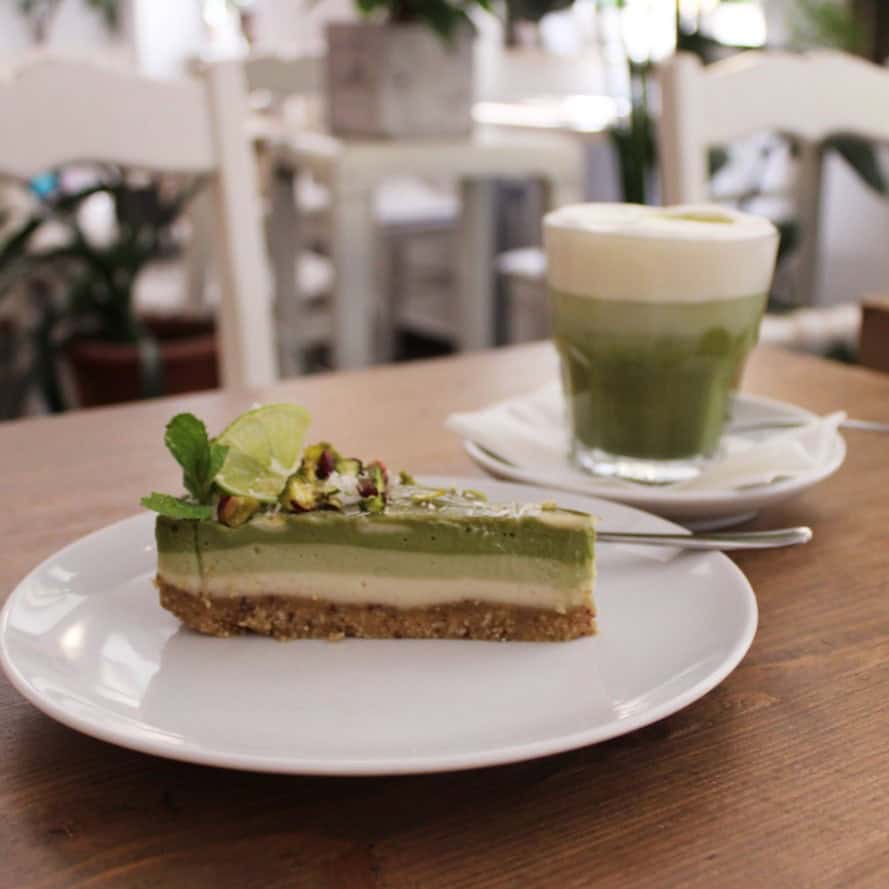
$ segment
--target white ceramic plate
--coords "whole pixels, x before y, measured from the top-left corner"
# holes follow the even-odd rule
[[[257,635],[218,640],[189,632],[159,606],[152,580],[155,563],[152,516],[144,514],[111,525],[66,547],[36,568],[13,592],[0,617],[0,660],[13,685],[40,710],[67,725],[108,742],[174,759],[248,770],[311,774],[383,774],[443,771],[513,762],[572,749],[621,735],[674,713],[707,693],[731,672],[751,645],[757,622],[756,598],[741,571],[722,554],[602,545],[598,552],[599,636],[566,643],[491,643],[467,641],[367,640],[277,642]],[[626,506],[563,494],[562,504],[595,512],[602,528],[659,531],[676,526]],[[469,479],[428,479],[478,488],[498,500],[552,500],[552,490]]]
[[[780,479],[768,484],[734,490],[693,488],[686,490],[644,485],[617,484],[611,479],[601,479],[574,471],[567,480],[564,472],[547,472],[546,467],[516,466],[473,442],[464,442],[465,450],[477,464],[496,477],[601,497],[641,508],[699,530],[730,526],[749,519],[761,510],[797,495],[833,474],[845,461],[846,447],[843,437],[837,432],[823,462],[809,471],[794,478]],[[812,421],[817,415],[798,406],[762,397],[741,394],[735,397],[734,408],[735,417],[746,422]],[[747,434],[753,439],[763,436],[762,431]]]

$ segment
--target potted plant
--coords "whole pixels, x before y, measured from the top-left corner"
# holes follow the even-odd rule
[[[215,387],[218,383],[216,348],[212,320],[186,317],[142,317],[135,307],[135,283],[147,264],[168,250],[171,227],[200,183],[169,189],[159,181],[137,181],[120,168],[104,167],[88,186],[69,191],[55,187],[36,199],[36,208],[0,242],[0,298],[23,292],[36,317],[32,330],[33,376],[51,410],[58,411],[68,406],[60,372],[62,364],[70,369],[79,405],[89,406]],[[83,223],[84,209],[101,194],[112,203],[114,223],[105,237],[95,237]]]
[[[473,27],[468,13],[474,6],[489,11],[489,0],[354,0],[365,21],[332,23],[328,26],[327,79],[329,126],[332,133],[347,137],[386,138],[443,138],[464,136],[472,129],[471,108],[473,93]]]
[[[61,10],[63,0],[17,0],[17,6],[21,15],[25,17],[32,39],[35,44],[41,45],[47,42],[54,22]],[[119,30],[121,19],[121,11],[117,0],[83,0],[86,6],[101,16],[108,31],[115,32]]]

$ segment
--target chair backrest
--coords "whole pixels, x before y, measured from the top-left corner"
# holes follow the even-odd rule
[[[759,132],[770,131],[793,135],[808,143],[817,143],[835,133],[852,133],[889,143],[889,70],[838,51],[821,50],[802,54],[751,51],[705,67],[690,53],[678,53],[660,67],[661,108],[660,145],[666,202],[703,201],[707,193],[707,147],[725,144]]]
[[[222,297],[219,312],[222,381],[225,386],[258,386],[270,383],[277,377],[268,275],[265,263],[255,169],[245,129],[247,105],[243,73],[239,64],[227,62],[208,67],[203,80],[159,81],[81,61],[42,58],[24,64],[0,75],[0,119],[5,122],[0,148],[0,174],[25,179],[65,163],[80,161],[103,161],[155,171],[208,175],[215,205],[222,276]]]
[[[252,92],[259,90],[268,92],[276,99],[284,99],[294,96],[312,96],[320,94],[323,89],[324,67],[324,58],[320,56],[289,56],[270,54],[256,54],[247,58],[243,63],[248,90]]]
[[[820,143],[830,135],[841,133],[860,135],[881,142],[889,142],[889,70],[838,51],[822,50],[801,54],[751,51],[705,67],[696,56],[680,52],[660,66],[661,116],[659,128],[659,151],[663,201],[668,204],[702,202],[708,198],[708,148],[729,143],[757,133],[776,132],[794,136],[802,143],[797,181],[797,201],[802,233],[799,255],[799,290],[807,302],[813,299],[817,269],[822,161]]]

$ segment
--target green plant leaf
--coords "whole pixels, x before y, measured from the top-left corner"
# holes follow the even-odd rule
[[[174,519],[212,519],[214,510],[212,506],[195,504],[167,494],[153,492],[152,494],[141,499],[141,504],[148,509]]]
[[[209,462],[207,474],[211,482],[214,480],[224,464],[229,448],[227,446],[214,441],[210,445]]]
[[[167,425],[164,438],[166,446],[183,470],[183,485],[194,500],[189,500],[155,492],[142,500],[143,506],[174,518],[212,518],[213,508],[211,504],[215,477],[221,469],[229,447],[209,441],[204,423],[191,413],[182,413],[173,417]]]
[[[538,22],[544,15],[571,7],[573,0],[507,0],[511,17],[516,20],[524,20],[534,22]]]
[[[183,470],[183,484],[192,496],[200,502],[208,500],[212,477],[208,477],[210,465],[210,446],[205,424],[192,414],[184,413],[175,416],[167,425],[165,433],[165,444]]]
[[[708,168],[709,176],[712,177],[725,167],[729,160],[729,154],[726,148],[722,147],[711,147],[708,151]]]
[[[833,0],[796,0],[791,23],[791,45],[797,49],[822,48],[826,47],[838,49],[855,54],[860,54],[866,43],[865,31],[855,12],[848,4],[838,3]]]
[[[870,142],[857,136],[849,134],[840,134],[828,138],[824,144],[825,151],[834,150],[847,162],[865,184],[881,195],[886,195],[889,190],[889,185],[884,174],[877,155],[875,146]]]

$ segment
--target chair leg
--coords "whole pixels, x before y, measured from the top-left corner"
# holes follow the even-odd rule
[[[405,268],[404,243],[398,234],[385,238],[381,249],[377,253],[378,264],[375,270],[379,283],[379,300],[376,308],[375,349],[377,359],[384,362],[394,361],[396,356],[396,329],[404,298]]]
[[[273,171],[270,187],[271,207],[268,222],[268,242],[273,279],[277,342],[280,371],[283,378],[297,376],[304,372],[305,366],[301,329],[304,322],[299,277],[300,273],[298,261],[301,254],[300,230],[294,192],[294,169],[278,167]]]
[[[494,344],[494,286],[495,214],[494,199],[496,184],[490,181],[468,180],[461,184],[462,197],[461,244],[459,267],[460,283],[458,325],[458,340],[462,351],[486,348]]]
[[[818,266],[820,231],[820,216],[823,170],[823,159],[820,145],[804,143],[801,147],[797,185],[797,201],[801,227],[801,244],[799,248],[796,303],[806,306],[814,306],[817,301]]]
[[[375,271],[376,235],[372,189],[352,190],[344,194],[333,187],[331,209],[332,249],[335,266],[334,303],[334,360],[336,369],[364,368],[372,364],[374,341],[374,314],[379,304]]]
[[[213,198],[208,188],[203,190],[194,197],[186,210],[190,223],[190,235],[185,254],[186,278],[186,288],[185,299],[187,308],[197,314],[207,307],[206,293],[211,262],[214,231],[214,216]]]

